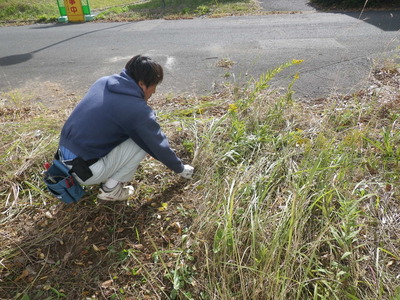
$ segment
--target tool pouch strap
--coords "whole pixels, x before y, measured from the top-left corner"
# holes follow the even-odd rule
[[[98,159],[91,159],[86,161],[80,157],[77,157],[71,161],[65,162],[67,165],[71,165],[72,167],[70,171],[71,173],[75,173],[83,182],[87,180],[94,175],[90,169],[90,166],[98,161]],[[55,155],[55,159],[59,161],[60,157],[59,152],[57,151]]]

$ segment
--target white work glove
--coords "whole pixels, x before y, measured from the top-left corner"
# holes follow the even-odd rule
[[[189,179],[191,179],[194,171],[194,168],[192,166],[188,165],[184,165],[184,170],[180,173],[177,174],[184,178]]]

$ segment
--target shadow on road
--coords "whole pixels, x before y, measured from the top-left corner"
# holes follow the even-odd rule
[[[385,31],[400,31],[400,11],[368,11],[366,12],[341,12],[341,13],[349,16],[355,18],[359,19],[367,23],[377,27]]]
[[[342,10],[325,10],[312,3],[308,5],[313,7],[316,11],[340,14],[343,14],[363,21],[367,23],[377,27],[384,31],[400,31],[400,8],[389,8],[385,10],[367,10],[363,11],[362,9],[350,11]]]
[[[19,54],[13,55],[0,58],[0,66],[4,66],[13,65],[25,62],[33,58],[33,54],[34,52],[30,53]]]
[[[268,0],[260,0],[260,4],[263,8],[263,10],[270,11],[294,11],[305,12],[309,11],[344,14],[363,21],[379,28],[385,31],[396,31],[400,30],[400,7],[395,7],[398,0],[392,1],[395,2],[384,10],[364,10],[360,9],[351,11],[347,10],[329,9],[324,8],[309,0],[279,0],[274,1]]]
[[[0,57],[0,66],[6,66],[18,64],[23,63],[33,58],[35,53],[37,53],[44,50],[63,43],[83,36],[91,34],[96,32],[103,31],[118,27],[129,25],[129,23],[123,23],[121,24],[115,25],[110,27],[91,31],[68,38],[52,44],[46,46],[28,53],[17,54],[3,57]],[[67,24],[66,24],[62,26],[71,26]],[[52,25],[48,27],[55,27]],[[47,27],[41,27],[42,29]]]

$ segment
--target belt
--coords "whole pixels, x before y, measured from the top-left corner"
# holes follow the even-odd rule
[[[89,166],[93,165],[95,163],[100,159],[97,158],[95,159],[85,160],[86,164]],[[72,160],[65,160],[61,161],[66,165],[68,165],[72,166],[74,161],[74,159],[70,159]],[[61,156],[58,150],[55,155],[55,159],[58,160],[60,160]]]
[[[88,166],[90,166],[97,162],[100,159],[89,159],[91,160],[87,160],[85,161]],[[72,160],[63,161],[63,163],[67,165],[71,165],[72,166],[74,162],[74,159]]]

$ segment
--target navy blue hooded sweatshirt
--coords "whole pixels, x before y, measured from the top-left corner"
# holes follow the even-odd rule
[[[93,84],[86,95],[73,111],[62,129],[60,140],[60,144],[84,160],[97,159],[105,156],[114,148],[126,140],[130,138],[149,154],[177,173],[183,172],[184,165],[171,148],[165,135],[157,122],[154,111],[149,107],[144,99],[144,93],[138,85],[124,70],[120,73],[101,78]]]

